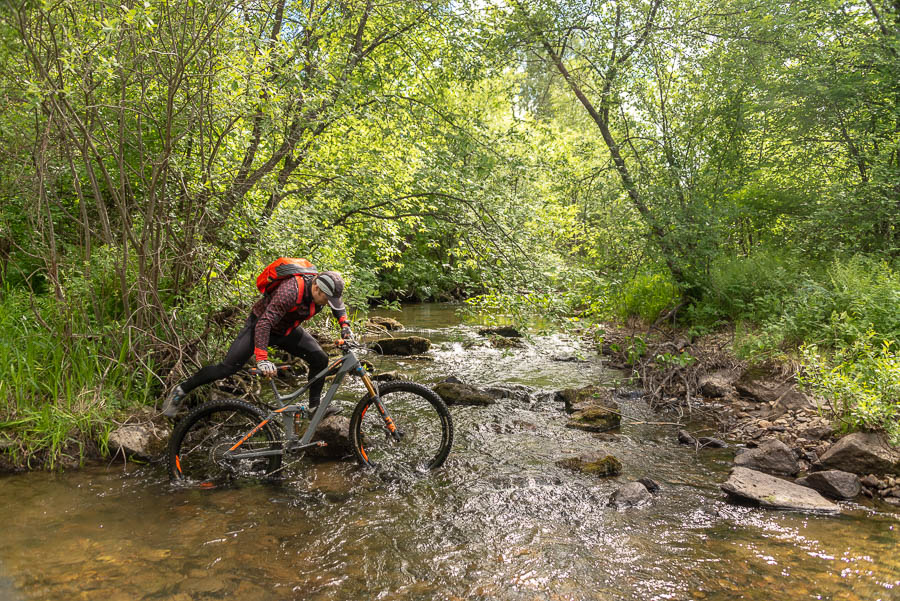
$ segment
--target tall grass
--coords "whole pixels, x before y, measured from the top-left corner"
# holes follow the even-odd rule
[[[0,427],[9,462],[24,467],[55,466],[82,460],[86,454],[98,449],[104,452],[112,415],[126,406],[145,403],[152,399],[152,381],[142,369],[135,369],[128,338],[117,331],[114,323],[102,329],[88,322],[83,311],[72,310],[52,297],[32,298],[22,291],[6,288],[0,292]]]

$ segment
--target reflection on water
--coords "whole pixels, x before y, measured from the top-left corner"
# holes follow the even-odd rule
[[[556,403],[539,396],[530,400],[507,400],[488,408],[453,408],[458,440],[444,470],[416,482],[385,483],[347,463],[305,463],[283,484],[201,492],[171,489],[160,467],[100,467],[61,475],[29,474],[0,479],[0,506],[7,521],[0,547],[0,599],[226,599],[502,599],[506,600],[731,599],[900,599],[900,520],[896,514],[848,503],[838,518],[774,512],[726,504],[718,487],[732,463],[729,451],[695,452],[675,443],[671,428],[629,422],[614,440],[564,428],[565,418]],[[379,359],[382,370],[397,367],[427,382],[451,375],[482,384],[517,382],[550,389],[612,379],[599,363],[564,363],[549,360],[555,354],[581,352],[562,337],[536,338],[523,350],[499,351],[480,345],[472,329],[455,323],[446,307],[428,305],[399,317],[436,340],[435,362]],[[620,457],[626,472],[618,479],[603,481],[570,473],[555,466],[555,460],[583,449],[603,447]],[[648,509],[618,511],[603,507],[617,484],[646,475],[660,481],[664,489]],[[624,408],[627,416],[647,422],[648,410],[636,399]]]

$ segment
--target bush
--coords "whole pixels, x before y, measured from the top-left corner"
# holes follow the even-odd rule
[[[829,359],[822,355],[816,345],[805,345],[801,347],[802,369],[799,380],[806,389],[824,396],[832,401],[835,415],[844,430],[855,429],[882,430],[888,434],[893,444],[900,445],[900,351],[897,344],[890,342],[872,343],[877,336],[870,330],[866,335],[848,346],[841,348]]]
[[[680,291],[670,277],[659,272],[648,271],[639,273],[634,277],[615,286],[611,294],[610,307],[613,316],[625,319],[632,317],[639,317],[645,321],[652,322],[656,320],[662,312],[674,306],[680,298]]]

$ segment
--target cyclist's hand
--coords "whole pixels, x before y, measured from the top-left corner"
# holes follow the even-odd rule
[[[353,333],[350,327],[346,325],[342,327],[341,332],[341,338],[344,340],[352,340],[353,336]]]
[[[266,360],[257,363],[257,367],[262,374],[263,375],[270,378],[275,376],[277,372],[277,368],[273,362]]]

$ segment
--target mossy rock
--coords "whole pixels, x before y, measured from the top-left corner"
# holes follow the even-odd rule
[[[500,336],[510,338],[521,338],[522,334],[515,327],[509,326],[499,326],[497,327],[482,328],[478,330],[478,333],[483,336]]]
[[[366,326],[373,326],[378,329],[382,329],[390,331],[396,331],[403,330],[404,328],[403,324],[395,319],[388,317],[370,316],[367,321]]]
[[[610,477],[620,475],[622,468],[622,464],[615,456],[605,453],[593,453],[574,457],[570,457],[559,460],[555,463],[559,466],[587,474],[594,475],[600,477]]]
[[[594,407],[572,414],[570,420],[566,425],[566,427],[592,432],[603,432],[620,427],[621,418],[619,414],[603,407]]]
[[[566,389],[558,391],[555,396],[555,400],[565,404],[565,410],[569,413],[576,413],[594,407],[601,407],[611,410],[618,411],[618,405],[613,398],[613,390],[602,386],[588,386],[580,389]]]
[[[525,346],[521,339],[500,336],[494,335],[496,336],[490,336],[489,343],[492,347],[500,349],[518,348],[522,348]]]

